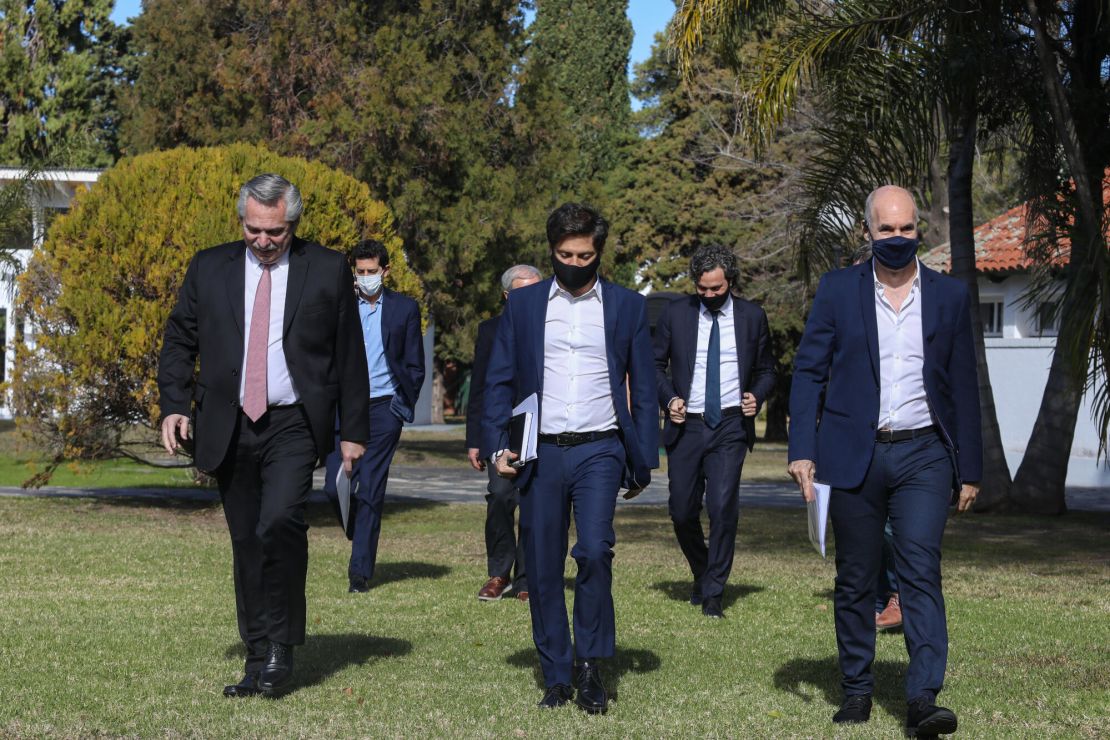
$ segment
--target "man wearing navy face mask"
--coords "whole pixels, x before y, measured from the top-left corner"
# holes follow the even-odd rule
[[[382,281],[389,275],[389,254],[383,243],[367,239],[356,245],[349,256],[355,275],[355,288],[369,375],[369,411],[370,437],[365,455],[351,472],[357,480],[357,489],[351,500],[350,527],[352,550],[348,571],[350,593],[366,593],[374,571],[389,469],[400,438],[403,423],[413,421],[415,406],[425,374],[425,365],[419,308],[413,299],[385,288]],[[325,491],[333,493],[340,461],[334,454],[327,461]]]
[[[836,542],[835,622],[845,700],[832,720],[837,723],[866,722],[870,717],[875,633],[874,599],[885,522],[890,516],[909,664],[906,677],[907,733],[922,736],[955,732],[956,714],[934,703],[944,681],[948,644],[940,567],[941,541],[952,493],[958,489],[957,513],[966,511],[977,495],[982,466],[979,402],[969,296],[964,284],[923,267],[917,260],[917,211],[911,195],[901,187],[883,186],[868,197],[864,213],[874,259],[823,276],[796,357],[790,404],[789,471],[807,501],[812,499],[815,479],[831,485],[830,511]]]

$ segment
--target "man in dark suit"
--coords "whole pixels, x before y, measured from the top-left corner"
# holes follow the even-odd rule
[[[690,603],[700,604],[706,617],[723,618],[722,594],[733,563],[739,511],[739,482],[746,453],[755,447],[754,416],[774,385],[775,374],[767,316],[760,306],[732,295],[740,275],[733,251],[716,245],[698,248],[691,260],[690,276],[695,282],[697,294],[671,303],[659,318],[654,339],[659,402],[666,416],[663,438],[669,460],[669,510],[679,544],[694,577]],[[709,513],[710,534],[707,548],[700,517],[703,496]]]
[[[347,468],[362,455],[368,435],[366,361],[357,340],[358,316],[344,256],[294,236],[303,201],[295,186],[279,176],[268,174],[253,178],[241,188],[238,209],[245,239],[198,252],[192,259],[165,330],[158,375],[164,448],[172,455],[189,436],[190,414],[194,410],[195,466],[216,476],[231,537],[239,633],[247,648],[244,679],[223,689],[227,697],[277,693],[289,684],[293,671],[292,647],[304,643],[308,527],[304,514],[317,461],[332,450],[334,421],[339,410],[342,464]],[[201,369],[193,384],[198,355]]]
[[[361,325],[358,333],[369,373],[369,426],[371,431],[366,452],[354,467],[352,478],[357,476],[357,486],[351,500],[349,515],[352,543],[348,572],[350,593],[366,593],[374,571],[389,470],[405,422],[411,423],[425,373],[425,364],[419,307],[413,299],[385,288],[383,282],[389,273],[389,254],[384,244],[375,240],[364,240],[355,246],[349,257],[354,272],[357,312]],[[325,490],[331,494],[342,461],[337,453],[327,459]]]
[[[488,574],[489,578],[477,594],[480,601],[498,601],[510,589],[518,600],[527,601],[529,597],[526,562],[523,551],[523,541],[516,536],[516,511],[519,499],[519,494],[512,480],[500,477],[493,466],[487,466],[480,453],[481,437],[481,421],[487,367],[500,317],[496,316],[481,322],[478,329],[467,409],[466,442],[470,464],[477,471],[488,471],[487,504],[485,534]],[[503,299],[507,299],[511,290],[539,282],[542,278],[539,270],[530,265],[515,265],[502,274]]]
[[[556,209],[547,220],[547,234],[555,278],[512,291],[502,314],[487,372],[482,451],[501,475],[514,479],[520,492],[521,526],[528,566],[533,633],[546,686],[540,707],[559,707],[572,699],[588,713],[605,713],[608,699],[600,674],[599,660],[615,655],[615,622],[611,587],[616,495],[623,484],[633,495],[647,485],[658,462],[658,424],[651,343],[644,297],[596,277],[609,226],[596,210],[571,202]],[[538,401],[538,459],[518,462],[519,455],[507,449],[512,408],[534,394]],[[564,599],[564,568],[572,508],[578,537],[572,552],[576,565],[573,648]],[[577,696],[571,688],[572,671],[577,685]]]
[[[982,469],[979,400],[968,291],[962,283],[928,269],[917,261],[917,209],[909,192],[885,185],[867,197],[865,222],[874,256],[869,262],[826,274],[819,285],[796,357],[790,407],[789,470],[806,500],[812,500],[814,479],[831,485],[830,513],[836,541],[835,621],[845,701],[832,720],[839,723],[865,722],[870,718],[875,637],[874,603],[885,521],[890,520],[909,664],[906,677],[907,733],[920,736],[951,733],[958,727],[955,713],[934,703],[943,683],[948,646],[940,567],[941,541],[952,493],[959,490],[957,511],[966,511],[976,496]]]

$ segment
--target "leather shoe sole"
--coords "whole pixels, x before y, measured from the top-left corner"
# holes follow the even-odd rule
[[[259,677],[258,674],[246,674],[240,682],[236,684],[225,686],[223,690],[223,696],[230,698],[243,698],[258,695],[262,693],[258,681]]]
[[[917,727],[906,727],[906,737],[928,738],[943,734],[951,734],[956,732],[958,724],[957,718],[954,713],[949,710],[938,707],[936,711],[918,722]]]

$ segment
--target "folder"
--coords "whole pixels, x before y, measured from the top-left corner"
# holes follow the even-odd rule
[[[807,503],[809,538],[817,551],[824,559],[826,555],[826,535],[831,487],[827,484],[815,482],[813,483],[815,493],[814,500]]]
[[[337,472],[335,483],[341,518],[341,522],[345,533],[351,540],[349,521],[350,504],[352,493],[357,490],[357,481],[353,481],[344,470],[341,465]]]
[[[515,465],[518,467],[537,458],[538,450],[538,398],[534,392],[513,409],[509,425],[509,431],[508,450],[519,455]]]

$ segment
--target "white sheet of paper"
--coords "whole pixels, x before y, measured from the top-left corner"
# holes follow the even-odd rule
[[[831,489],[829,485],[815,482],[814,484],[815,496],[814,500],[807,503],[809,537],[816,550],[822,557],[826,557],[826,533]]]
[[[341,465],[338,470],[335,483],[344,531],[346,534],[348,527],[352,482],[350,476],[349,478]]]
[[[536,421],[538,417],[538,395],[533,393],[525,399],[512,410],[513,416],[523,413],[528,414],[522,448],[519,459],[521,464],[529,462],[537,458],[538,452],[538,425]]]

